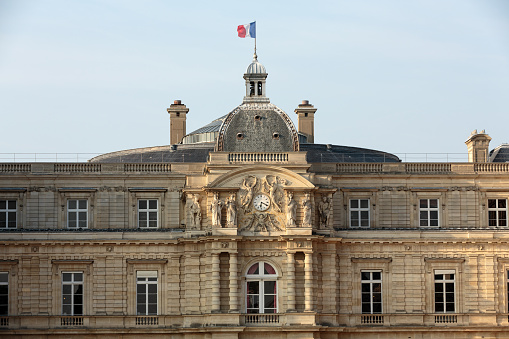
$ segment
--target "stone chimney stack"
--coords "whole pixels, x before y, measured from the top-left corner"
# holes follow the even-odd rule
[[[482,130],[479,134],[475,129],[465,143],[468,148],[468,162],[487,162],[489,157],[489,144],[492,138]]]
[[[304,134],[307,138],[307,143],[314,143],[314,115],[317,109],[312,105],[310,104],[308,100],[303,100],[301,104],[299,104],[297,109],[295,109],[295,112],[298,116],[298,132]]]
[[[171,104],[167,111],[170,115],[170,145],[172,145],[180,143],[186,134],[186,114],[190,111],[185,105],[181,103],[181,100],[175,100],[173,104]]]

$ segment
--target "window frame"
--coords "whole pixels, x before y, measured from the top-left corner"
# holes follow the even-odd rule
[[[463,313],[464,309],[464,299],[462,291],[463,289],[463,274],[465,259],[463,258],[455,258],[451,257],[447,258],[442,258],[424,257],[425,265],[425,284],[426,288],[425,301],[425,305],[426,313],[435,313],[435,276],[434,278],[435,271],[455,271],[455,313]],[[439,314],[453,314],[449,312],[443,313],[436,313]]]
[[[508,225],[508,199],[504,197],[488,197],[486,201],[487,211],[487,223],[488,227],[507,227]],[[496,220],[496,225],[491,225],[489,221],[494,220],[490,218],[490,212],[495,212],[496,217],[495,222]],[[501,219],[499,218],[500,212],[504,212],[505,213],[505,217],[504,221],[505,225],[500,225],[500,221]],[[500,199],[501,200],[505,201],[505,208],[502,208],[498,207]],[[490,200],[494,200],[496,201],[496,205],[497,207],[490,207]]]
[[[434,269],[433,272],[433,313],[446,313],[450,314],[457,313],[457,292],[456,283],[457,275],[456,270],[452,269],[445,269],[447,270],[439,269]],[[447,300],[447,293],[448,293],[446,285],[451,283],[451,280],[453,285],[453,300],[452,304],[454,309],[453,311],[448,311],[447,308],[448,301]],[[442,285],[442,295],[443,301],[437,301],[437,293],[436,289],[438,283]],[[440,280],[437,280],[436,275],[449,275],[451,274],[455,275],[454,276],[453,280],[444,278]],[[439,303],[443,304],[443,311],[437,311],[437,304]]]
[[[0,317],[9,316],[10,314],[10,299],[11,301],[10,294],[10,285],[9,287],[10,280],[10,276],[9,271],[0,270],[0,276],[5,274],[6,276],[6,280],[5,282],[0,280],[0,286],[7,286],[7,290],[5,294],[6,303],[2,304],[0,299],[0,301]],[[3,315],[1,309],[2,306],[5,306],[6,311]],[[2,294],[0,294],[1,298]]]
[[[361,278],[360,282],[361,286],[361,314],[383,314],[383,270],[361,270]],[[374,306],[373,308],[374,300],[374,293],[380,293],[380,312],[374,312]],[[365,294],[369,294],[369,300],[370,312],[364,312],[363,307],[365,303],[363,296]],[[375,283],[380,285],[380,289],[378,292],[374,292],[374,287]],[[364,273],[369,273],[370,279],[366,280],[363,279]],[[363,285],[369,285],[369,291],[366,293],[364,290]],[[374,273],[379,274],[379,279],[374,279],[373,277]]]
[[[157,271],[157,280],[158,286],[157,301],[158,315],[166,314],[167,310],[167,303],[162,301],[167,300],[167,295],[174,295],[171,292],[162,286],[168,286],[167,281],[172,279],[167,277],[166,271],[166,267],[168,263],[168,259],[126,259],[127,269],[127,297],[128,315],[137,315],[137,271]]]
[[[418,197],[418,226],[424,228],[436,228],[441,227],[441,221],[440,223],[441,215],[440,209],[441,205],[440,202],[440,198],[436,197]],[[431,212],[437,211],[437,225],[431,225],[431,221],[436,219],[431,219]],[[431,203],[430,200],[436,200],[436,207],[430,207]],[[421,207],[421,201],[427,201],[427,207]],[[426,212],[427,216],[425,220],[422,217],[422,212]],[[426,221],[427,225],[422,225],[423,220]]]
[[[5,227],[1,226],[0,224],[0,229],[17,229],[18,227],[18,199],[14,198],[1,198],[0,201],[5,201],[6,206],[4,207],[6,208],[0,208],[0,214],[5,214]],[[14,213],[15,218],[14,223],[14,227],[9,227],[9,214]],[[12,202],[13,200],[15,205],[14,209],[10,208],[9,207],[9,202]]]
[[[66,225],[67,229],[82,229],[89,228],[89,200],[84,198],[67,198],[66,201]],[[76,222],[76,226],[70,226],[70,220],[71,222],[70,215],[72,213],[76,213],[76,220],[72,220]],[[85,226],[80,226],[80,213],[85,212]],[[69,206],[72,201],[76,201],[76,208],[72,209]],[[86,206],[84,209],[79,206],[82,201],[86,202]]]
[[[82,271],[62,271],[61,274],[61,310],[60,314],[64,316],[83,316],[85,313],[85,277],[85,273]],[[67,306],[64,302],[65,297],[63,296],[69,293],[64,294],[64,286],[68,285],[72,286],[71,287],[71,292],[70,296],[71,300],[70,307],[71,305],[71,314],[64,313],[64,307]],[[74,288],[76,286],[81,286],[81,304],[76,304],[75,301],[77,295]],[[65,274],[72,274],[72,281],[64,281]],[[75,305],[81,305],[81,314],[75,313]],[[74,276],[81,273],[81,280],[74,280]]]
[[[160,214],[159,210],[160,203],[158,198],[138,198],[136,203],[137,207],[136,211],[137,219],[137,228],[142,229],[156,229],[160,228]],[[149,226],[150,220],[150,214],[156,212],[156,226]],[[146,218],[147,226],[140,226],[141,221],[142,221],[140,217],[141,213],[146,214]],[[142,209],[140,207],[140,202],[146,201],[147,208]],[[150,201],[155,201],[157,205],[156,208],[150,208]]]
[[[59,195],[59,204],[61,207],[61,212],[59,218],[59,228],[62,229],[74,230],[94,228],[94,222],[95,218],[94,216],[95,210],[94,206],[95,206],[96,193],[97,189],[92,187],[62,187],[58,189]],[[87,200],[87,204],[86,227],[78,227],[78,223],[75,227],[69,227],[69,208],[68,208],[70,200]]]
[[[348,198],[348,223],[350,228],[371,228],[371,201],[369,197],[356,197],[354,198]],[[367,221],[367,226],[362,226],[362,212],[367,212],[368,216]],[[353,212],[357,214],[358,218],[357,220],[360,225],[352,225],[352,214]],[[361,207],[361,201],[367,200],[368,206],[366,207]],[[358,207],[352,207],[352,201],[358,201]]]
[[[136,270],[136,316],[154,316],[159,315],[159,304],[160,306],[159,297],[159,272],[156,270],[151,271],[149,270]],[[155,306],[156,304],[156,313],[149,313],[149,304],[151,304],[149,301],[149,285],[156,285],[155,299],[156,298]],[[141,285],[145,286],[145,294],[146,294],[144,303],[145,311],[144,313],[139,313],[139,286]],[[140,279],[148,279],[146,280],[140,282]],[[148,280],[156,278],[154,280]]]
[[[280,275],[275,264],[265,260],[251,262],[248,266],[244,275],[245,281],[243,285],[245,290],[243,294],[244,305],[243,308],[246,314],[275,314],[279,313],[279,308],[280,304],[279,299],[279,279]],[[250,312],[249,310],[257,308],[253,307],[248,308],[249,300],[250,295],[254,296],[258,295],[258,312]],[[265,293],[265,282],[273,282],[275,283],[274,290],[275,288],[275,293]],[[258,282],[258,294],[249,294],[249,283],[253,282]],[[262,303],[262,300],[265,301],[265,296],[273,296],[275,307],[265,307],[265,302]],[[274,270],[275,274],[266,274],[264,269],[266,263]],[[249,270],[258,263],[258,274],[250,274]],[[267,309],[273,309],[274,313],[265,312]]]

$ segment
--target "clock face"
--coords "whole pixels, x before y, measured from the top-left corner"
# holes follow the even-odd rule
[[[258,194],[253,200],[253,204],[255,209],[259,211],[264,211],[268,209],[270,205],[270,200],[268,196],[264,194]]]

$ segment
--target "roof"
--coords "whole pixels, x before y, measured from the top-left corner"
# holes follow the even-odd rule
[[[489,161],[492,162],[509,162],[509,144],[501,144],[501,145],[492,150],[490,153]]]

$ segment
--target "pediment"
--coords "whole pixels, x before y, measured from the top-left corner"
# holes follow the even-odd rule
[[[233,170],[221,176],[208,185],[207,188],[212,189],[225,189],[229,188],[234,189],[241,187],[245,179],[254,177],[260,180],[267,178],[273,178],[279,181],[285,181],[285,188],[295,190],[304,189],[309,190],[315,187],[310,181],[298,174],[290,170],[280,167],[274,166],[256,165],[254,166],[245,166],[239,169]]]

